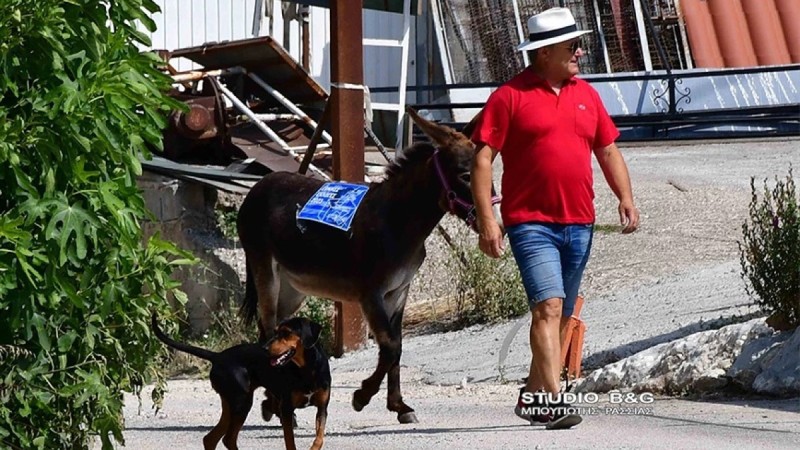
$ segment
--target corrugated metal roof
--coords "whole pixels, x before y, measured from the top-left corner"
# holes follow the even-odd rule
[[[680,0],[679,7],[686,25],[690,45],[696,67],[712,68],[735,67],[748,67],[800,63],[800,0]]]

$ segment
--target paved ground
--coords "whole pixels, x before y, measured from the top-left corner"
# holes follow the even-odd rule
[[[360,413],[353,412],[349,404],[357,379],[339,380],[334,387],[324,448],[335,449],[510,449],[520,448],[619,449],[648,448],[679,449],[738,448],[759,449],[796,449],[800,444],[800,399],[775,401],[753,400],[693,401],[674,399],[658,399],[647,407],[652,408],[652,415],[615,415],[602,413],[586,417],[583,423],[572,430],[552,431],[526,425],[511,413],[508,399],[514,397],[514,386],[483,383],[462,388],[421,385],[406,388],[406,400],[417,409],[420,424],[397,425],[394,415],[383,409],[383,399],[377,398]],[[176,380],[171,382],[164,409],[155,416],[146,405],[140,415],[136,413],[136,402],[129,398],[126,403],[127,449],[185,449],[200,448],[203,436],[217,420],[219,412],[218,400],[204,380]],[[276,421],[264,425],[255,407],[239,437],[241,449],[282,448],[282,432]],[[298,411],[299,428],[296,432],[298,448],[308,448],[313,440],[314,409]],[[605,399],[597,409],[614,406]]]
[[[583,288],[587,301],[583,315],[588,327],[584,350],[584,368],[596,368],[662,342],[670,341],[700,330],[718,327],[752,312],[739,275],[737,243],[750,198],[749,179],[785,177],[790,163],[800,168],[800,140],[779,140],[714,144],[625,148],[638,205],[642,213],[642,229],[631,236],[598,232]],[[648,416],[606,415],[587,416],[584,423],[572,431],[549,432],[525,426],[511,413],[517,380],[525,374],[530,356],[525,331],[513,340],[505,368],[505,384],[498,373],[498,350],[514,322],[493,326],[479,326],[455,332],[412,336],[404,341],[403,384],[404,397],[417,411],[421,424],[400,426],[384,408],[385,390],[360,414],[349,407],[351,393],[373,369],[378,355],[374,345],[332,362],[334,386],[326,447],[335,449],[422,448],[568,448],[800,448],[800,399],[691,401],[683,399],[659,399]],[[139,414],[136,399],[126,400],[127,448],[199,448],[202,437],[218,419],[219,405],[206,380],[171,381],[163,412],[154,417],[146,399]],[[274,424],[264,425],[254,411],[240,439],[241,448],[281,448],[280,429]],[[597,171],[598,224],[616,224],[616,202]],[[300,412],[299,448],[311,445],[313,411]]]

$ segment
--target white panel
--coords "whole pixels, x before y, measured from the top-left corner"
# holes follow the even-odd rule
[[[327,91],[330,91],[330,11],[325,8],[312,7],[310,15],[311,45],[311,56],[310,60],[311,70],[311,74],[320,85],[324,87]]]
[[[219,42],[220,38],[219,27],[219,0],[208,0],[204,2],[204,15],[208,18],[205,22],[205,30],[206,42]]]
[[[193,0],[178,0],[178,6],[177,17],[169,17],[170,23],[167,25],[169,26],[173,23],[177,23],[178,33],[178,38],[177,47],[179,48],[191,46],[193,42],[193,30],[192,15],[191,13]]]
[[[400,47],[390,47],[364,46],[364,78],[366,86],[375,87],[381,87],[398,86],[400,82],[400,63],[402,52]],[[363,32],[364,38],[387,39],[398,41],[403,38],[403,15],[370,10],[364,10],[363,19]],[[415,45],[414,40],[416,19],[412,15],[409,36],[409,54],[407,80],[407,86],[416,85],[415,53]],[[371,95],[374,102],[398,103],[399,93],[379,93]],[[407,102],[414,102],[414,93],[407,97]]]
[[[150,17],[156,23],[156,31],[151,33],[142,26],[138,28],[142,31],[149,35],[151,40],[151,48],[156,49],[162,49],[166,48],[166,35],[164,31],[164,26],[165,16],[163,12],[157,12]]]
[[[172,1],[166,1],[161,0],[161,8],[164,14],[163,30],[165,38],[164,39],[164,48],[171,50],[179,47],[179,29],[177,21],[179,8],[178,2]]]
[[[222,41],[230,38],[232,34],[232,0],[219,0],[218,7],[218,12],[216,16],[218,25],[218,35],[217,42]]]

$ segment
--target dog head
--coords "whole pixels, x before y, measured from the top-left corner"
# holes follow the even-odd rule
[[[305,363],[306,350],[312,348],[318,344],[322,327],[318,324],[305,318],[296,317],[284,320],[278,326],[275,331],[274,337],[265,345],[270,355],[270,362],[272,366],[282,366],[286,364],[290,361],[294,362],[298,367],[303,367]]]

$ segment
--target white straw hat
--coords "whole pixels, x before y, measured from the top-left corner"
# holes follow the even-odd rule
[[[517,51],[533,50],[553,44],[566,41],[591,32],[591,30],[579,30],[572,14],[569,9],[560,7],[552,8],[530,17],[527,24],[529,34],[529,38],[517,47]]]

